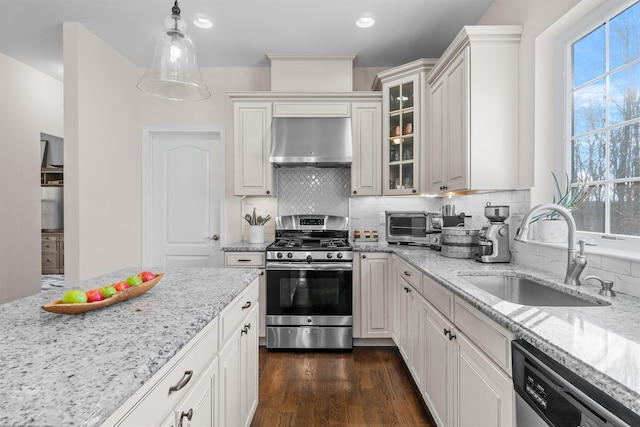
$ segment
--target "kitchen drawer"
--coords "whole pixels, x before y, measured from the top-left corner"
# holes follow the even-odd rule
[[[43,270],[48,269],[56,269],[56,271],[59,267],[59,263],[60,259],[59,255],[55,252],[51,253],[52,252],[44,253],[43,251],[42,256],[42,268]]]
[[[428,276],[423,274],[422,281],[423,291],[423,295],[427,300],[430,303],[449,319],[453,319],[454,297],[453,293]]]
[[[229,252],[225,254],[225,267],[249,267],[264,268],[265,260],[265,256],[264,252]]]
[[[422,294],[422,284],[421,286],[422,273],[402,260],[399,260],[398,267],[398,275],[406,280],[410,284],[420,293]]]
[[[182,355],[178,353],[176,362],[170,360],[167,365],[167,372],[161,374],[160,378],[141,396],[134,395],[131,399],[138,402],[117,425],[124,426],[158,425],[164,420],[171,409],[177,406],[204,374],[208,365],[217,353],[219,344],[218,339],[218,322],[214,320],[201,331],[194,345],[189,347]],[[177,385],[186,380],[189,370],[193,373],[188,382],[178,391],[170,391],[171,387]],[[154,381],[155,375],[150,381]]]
[[[258,302],[259,292],[258,279],[255,279],[253,283],[240,295],[236,298],[235,302],[224,309],[220,316],[220,336],[221,342],[226,342],[231,335],[236,331],[239,332],[238,327],[250,311],[250,308],[255,307]],[[252,325],[252,327],[256,327],[259,325]]]
[[[42,242],[43,244],[46,242],[54,243],[60,240],[61,240],[61,234],[56,233],[50,234],[44,234],[43,232],[42,237]]]
[[[462,331],[502,369],[511,377],[511,341],[514,335],[467,303],[456,298],[454,311],[455,323],[456,327]]]
[[[49,253],[53,252],[54,253],[58,251],[59,245],[56,241],[45,241],[43,238],[42,247],[42,253]]]

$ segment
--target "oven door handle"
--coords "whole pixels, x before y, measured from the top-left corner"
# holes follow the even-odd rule
[[[266,265],[266,270],[295,270],[318,271],[352,271],[353,267],[352,263],[333,262],[331,263],[310,263],[302,262],[298,263],[276,262],[268,262]]]

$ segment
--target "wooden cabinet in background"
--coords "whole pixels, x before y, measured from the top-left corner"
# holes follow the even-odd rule
[[[351,186],[353,196],[380,196],[382,192],[381,159],[382,149],[381,102],[353,102],[352,108],[353,158],[351,168]]]
[[[64,233],[60,232],[42,232],[42,274],[64,274]]]
[[[390,289],[388,285],[389,269],[389,261],[390,255],[387,253],[380,253],[369,252],[360,254],[360,278],[361,300],[361,338],[387,338],[391,337],[391,324]]]

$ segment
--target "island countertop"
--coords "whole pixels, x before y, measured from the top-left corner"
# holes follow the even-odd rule
[[[213,319],[261,273],[256,269],[196,268],[166,268],[164,276],[156,286],[138,297],[105,308],[76,315],[61,315],[42,311],[41,306],[60,298],[65,290],[72,288],[87,290],[120,281],[143,270],[139,267],[132,267],[79,283],[0,305],[0,349],[2,384],[0,391],[0,425],[48,426],[52,425],[99,426],[176,354],[186,344]]]

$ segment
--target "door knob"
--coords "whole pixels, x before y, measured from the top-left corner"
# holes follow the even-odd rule
[[[219,235],[215,234],[211,237],[207,237],[204,239],[209,240],[218,241],[220,237]]]

